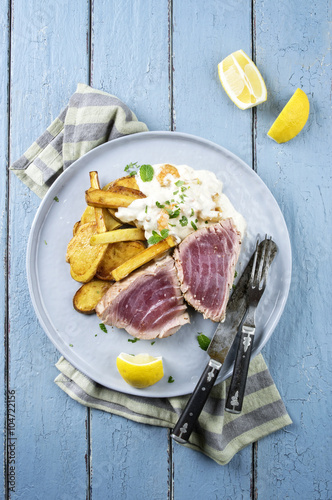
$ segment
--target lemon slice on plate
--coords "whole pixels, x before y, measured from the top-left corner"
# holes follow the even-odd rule
[[[241,109],[247,109],[266,101],[267,97],[267,92],[265,83],[258,69],[254,63],[241,49],[232,53],[219,63],[218,68],[219,78],[224,89],[232,101]]]
[[[155,384],[164,376],[162,357],[154,357],[146,353],[134,355],[127,354],[122,352],[117,358],[116,362],[118,370],[123,379],[130,385],[136,388],[145,388]]]
[[[305,92],[298,88],[280,113],[268,132],[267,135],[278,143],[283,143],[288,141],[293,138],[302,130],[308,119],[310,106],[308,98]]]

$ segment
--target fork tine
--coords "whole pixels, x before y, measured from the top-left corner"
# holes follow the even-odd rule
[[[272,248],[272,237],[270,236],[267,240],[266,247],[267,245],[267,254],[264,260],[264,265],[262,275],[262,284],[265,285],[266,280],[268,272],[270,265],[270,260]]]
[[[262,252],[260,258],[258,271],[256,281],[258,287],[261,283],[262,277],[263,266],[265,261],[265,257],[267,241],[267,233],[265,236],[264,243],[262,246]]]
[[[254,281],[254,279],[256,268],[258,254],[259,242],[259,238],[257,238],[256,245],[255,253],[254,255],[254,259],[251,272],[249,283],[251,285],[253,285]]]

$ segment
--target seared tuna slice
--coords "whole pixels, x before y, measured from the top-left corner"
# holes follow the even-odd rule
[[[233,223],[232,219],[227,219],[216,224],[196,231],[185,238],[175,250],[174,255],[177,270],[181,285],[181,289],[187,302],[209,319],[218,322],[224,320],[230,290],[234,277],[235,266],[240,252],[241,238]]]
[[[130,334],[137,338],[146,339],[162,338],[172,335],[184,324],[190,322],[186,306],[181,293],[173,259],[169,256],[161,260],[133,273],[122,281],[114,283],[98,304],[96,310],[98,317],[106,324],[125,329]]]

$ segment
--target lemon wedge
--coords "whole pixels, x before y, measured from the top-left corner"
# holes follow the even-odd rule
[[[164,376],[162,357],[154,357],[146,353],[134,355],[127,354],[122,352],[117,358],[116,362],[118,370],[123,379],[130,385],[136,388],[146,388],[158,382]]]
[[[298,88],[285,106],[272,125],[267,135],[278,143],[283,143],[288,141],[293,138],[302,130],[308,119],[310,106],[308,98],[305,92]]]
[[[220,81],[229,98],[241,109],[247,109],[266,101],[267,97],[267,92],[265,83],[258,69],[252,60],[245,54],[243,50],[238,50],[229,55],[218,64],[218,72]]]

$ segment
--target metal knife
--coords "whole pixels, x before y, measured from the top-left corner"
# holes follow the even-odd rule
[[[172,438],[182,444],[187,442],[194,428],[196,422],[203,408],[212,389],[237,334],[247,309],[247,302],[246,293],[249,280],[254,257],[254,254],[250,260],[240,278],[230,298],[226,311],[226,317],[224,322],[219,323],[208,348],[207,354],[211,357],[188,402],[172,432]],[[271,251],[271,263],[276,253],[276,246]]]

